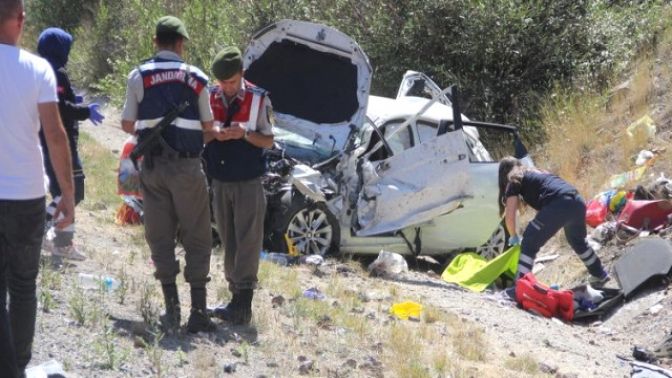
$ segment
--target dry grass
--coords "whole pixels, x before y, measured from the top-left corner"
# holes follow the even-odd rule
[[[634,159],[639,150],[666,147],[669,143],[669,134],[660,133],[669,129],[670,104],[652,104],[652,100],[661,89],[670,87],[670,69],[666,65],[657,63],[657,58],[667,61],[672,54],[668,43],[662,42],[660,50],[641,53],[641,59],[634,63],[631,76],[626,80],[620,80],[623,84],[619,89],[604,93],[597,93],[558,89],[544,107],[542,123],[548,138],[539,161],[541,167],[551,170],[575,184],[585,197],[590,198],[604,189],[608,178],[613,174],[627,171],[634,168]],[[635,135],[634,139],[627,135],[626,129],[630,124],[646,115],[651,115],[658,128],[659,136],[651,140],[642,135]],[[671,151],[666,151],[658,160],[653,171],[667,171],[671,166],[668,162]],[[668,42],[672,39],[671,34],[665,37]]]
[[[507,358],[504,365],[508,369],[513,371],[522,373],[532,375],[539,373],[539,367],[538,363],[532,355],[526,354],[525,355]]]

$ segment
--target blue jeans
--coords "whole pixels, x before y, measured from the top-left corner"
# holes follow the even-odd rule
[[[574,251],[579,256],[591,275],[601,277],[604,271],[600,260],[585,240],[587,235],[585,219],[586,207],[582,198],[577,195],[567,195],[556,198],[542,208],[528,225],[523,234],[520,259],[518,267],[518,277],[532,270],[536,255],[541,247],[562,228],[564,228],[565,237]]]
[[[36,285],[45,220],[45,197],[29,200],[0,200],[0,368],[8,367],[9,373],[1,372],[3,376],[11,376],[13,367],[17,369],[19,374],[23,373],[31,358],[37,308]],[[7,307],[7,294],[10,300]]]

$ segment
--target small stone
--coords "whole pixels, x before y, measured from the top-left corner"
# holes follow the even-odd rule
[[[231,374],[235,372],[236,372],[236,363],[231,363],[233,364],[225,364],[223,369],[225,373]]]
[[[297,360],[300,362],[304,362],[310,360],[305,356],[301,355],[297,357]]]
[[[314,366],[314,362],[311,360],[306,360],[301,363],[299,367],[299,371],[301,375],[306,375],[310,374],[313,370]]]
[[[266,366],[270,368],[277,368],[280,366],[275,362],[271,361],[271,362],[266,363]]]
[[[515,358],[516,356],[515,352],[511,351],[509,354],[510,357]]]
[[[589,340],[588,344],[589,343],[591,345],[596,345],[596,342],[593,340]]]
[[[264,374],[260,374],[255,377],[257,378],[268,378],[268,376]]]
[[[275,308],[283,306],[285,302],[285,298],[281,295],[279,295],[274,297],[273,297],[271,301],[272,307]]]
[[[352,369],[356,369],[357,365],[357,361],[353,359],[348,359],[344,364],[344,366],[346,366]]]
[[[369,312],[366,316],[367,319],[371,320],[375,320],[376,318],[375,313],[373,312]]]
[[[333,323],[332,319],[327,315],[323,315],[319,320],[318,319],[317,326],[324,329],[329,329]]]
[[[240,358],[242,355],[242,353],[237,349],[233,348],[232,347],[231,352],[234,357],[236,357]]]
[[[549,374],[555,374],[558,370],[558,368],[547,364],[542,362],[538,364],[539,369],[542,373]]]

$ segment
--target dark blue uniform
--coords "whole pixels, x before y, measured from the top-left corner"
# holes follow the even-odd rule
[[[576,189],[558,176],[534,170],[526,170],[520,183],[509,182],[505,194],[505,198],[520,195],[526,203],[538,211],[536,217],[532,220],[524,231],[521,246],[521,253],[518,268],[518,278],[532,270],[536,255],[541,247],[562,228],[571,247],[579,256],[591,275],[598,277],[602,277],[606,275],[600,260],[585,240],[587,235],[585,219],[586,205]]]

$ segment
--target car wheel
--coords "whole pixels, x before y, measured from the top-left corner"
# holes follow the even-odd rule
[[[287,244],[284,238],[285,233],[302,255],[316,254],[321,255],[333,254],[337,252],[340,239],[340,228],[336,218],[323,203],[313,203],[297,193],[289,192],[286,195],[291,197],[291,201],[287,201],[288,197],[282,202],[289,203],[281,214],[281,226],[274,232],[275,246],[281,246],[284,252],[288,251]]]
[[[490,260],[496,257],[505,251],[507,242],[509,236],[504,225],[500,223],[495,231],[487,242],[481,246],[476,249],[476,252],[487,260]]]

